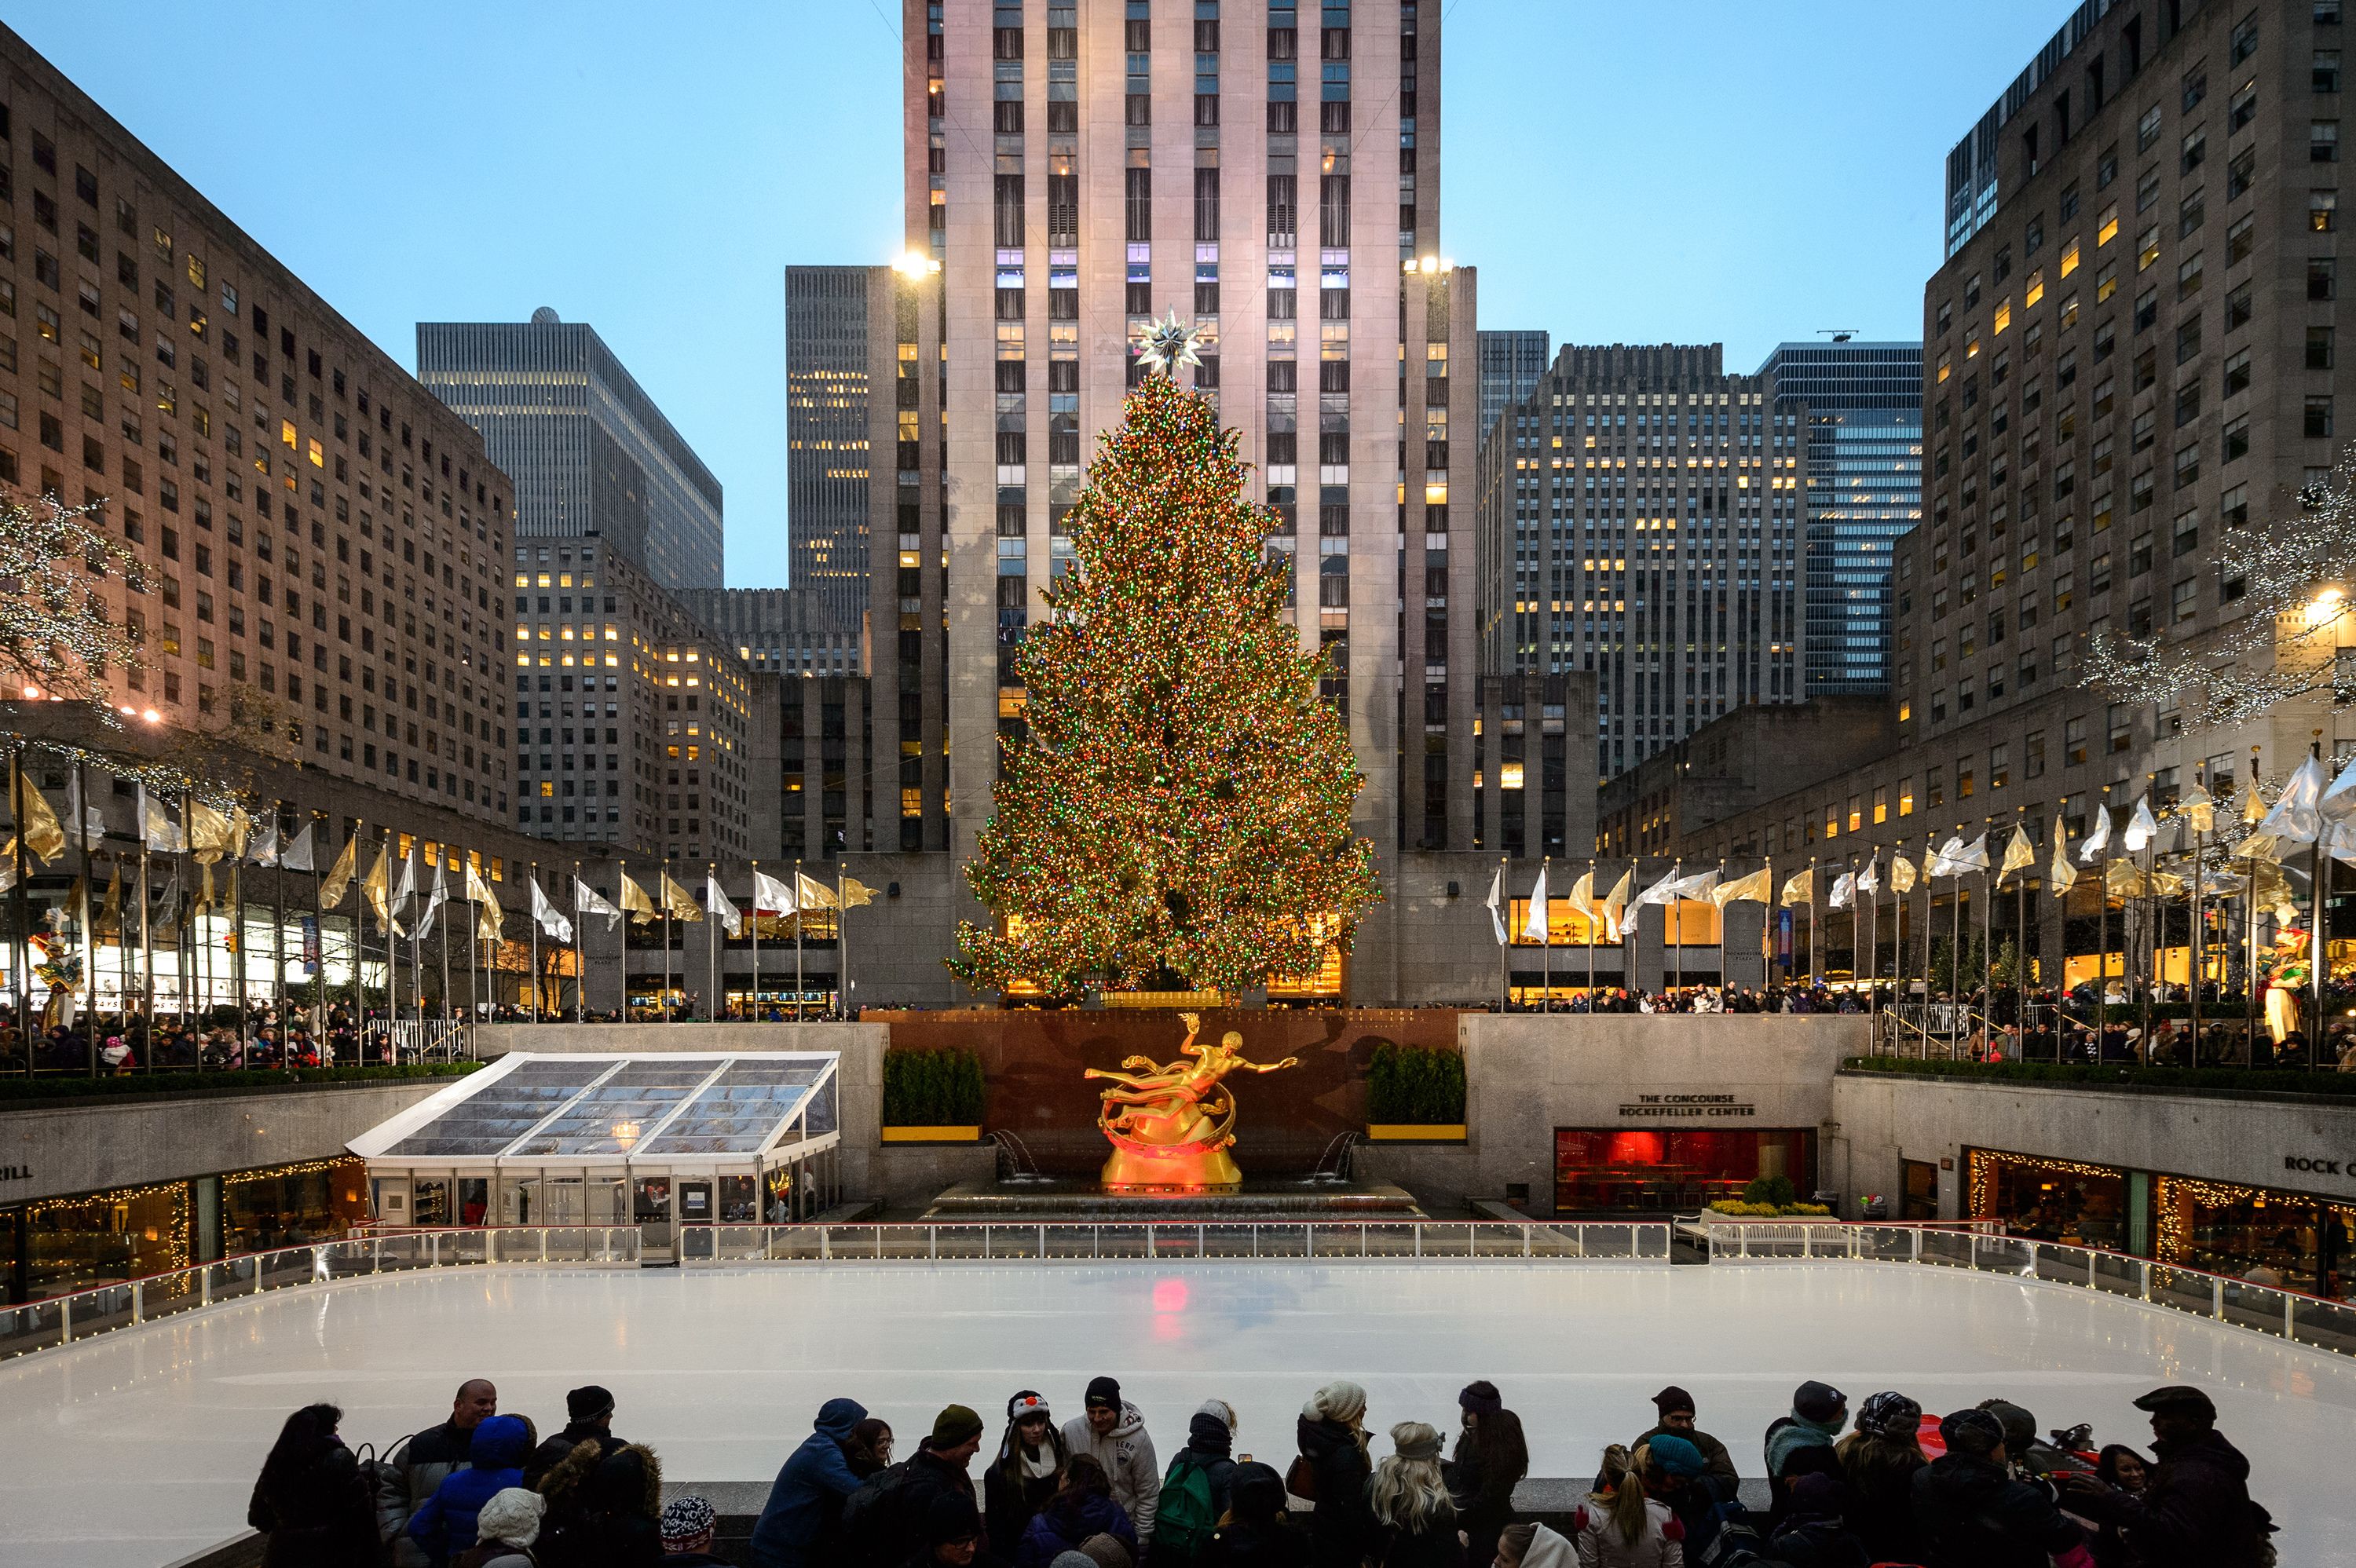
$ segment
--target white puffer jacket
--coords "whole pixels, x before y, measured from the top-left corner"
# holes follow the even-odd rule
[[[1613,1521],[1609,1504],[1590,1499],[1576,1514],[1574,1534],[1580,1568],[1684,1568],[1683,1528],[1665,1503],[1648,1499],[1645,1531],[1632,1544]]]

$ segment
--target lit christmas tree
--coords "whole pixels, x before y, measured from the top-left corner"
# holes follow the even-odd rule
[[[1066,993],[1087,982],[1143,986],[1168,968],[1196,987],[1238,993],[1273,977],[1313,975],[1331,944],[1346,949],[1360,912],[1379,898],[1369,844],[1351,834],[1350,807],[1361,782],[1339,716],[1317,696],[1322,656],[1304,652],[1286,609],[1286,572],[1262,554],[1274,514],[1242,498],[1246,469],[1207,401],[1154,373],[1127,400],[1122,425],[1104,439],[1072,517],[1077,566],[1045,594],[1053,615],[1026,636],[1017,664],[1027,691],[1028,738],[1010,747],[969,884],[1005,931],[964,925],[952,970],[980,989],[1027,980]],[[1173,323],[1159,331],[1143,357],[1156,370],[1192,361],[1191,336]]]

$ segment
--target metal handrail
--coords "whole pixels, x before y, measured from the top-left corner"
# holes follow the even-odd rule
[[[1455,1221],[1010,1221],[832,1224],[715,1224],[681,1227],[680,1258],[684,1266],[841,1261],[1248,1261],[1251,1259],[1333,1261],[1491,1260],[1665,1263],[1670,1255],[1670,1225],[1664,1221],[1531,1222]]]
[[[1931,1225],[1844,1221],[1726,1221],[1705,1227],[1710,1262],[1746,1263],[1805,1260],[1905,1263],[2004,1275],[2085,1288],[2211,1319],[2322,1350],[2356,1358],[2356,1304],[2106,1250],[2014,1236],[1959,1222]]]

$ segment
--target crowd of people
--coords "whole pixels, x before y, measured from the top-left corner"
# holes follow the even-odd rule
[[[1745,1506],[1730,1447],[1700,1426],[1693,1396],[1672,1385],[1655,1396],[1652,1425],[1605,1450],[1583,1503],[1542,1520],[1516,1512],[1515,1491],[1532,1464],[1521,1420],[1486,1380],[1461,1391],[1451,1436],[1412,1418],[1388,1427],[1387,1453],[1368,1429],[1366,1391],[1344,1380],[1317,1388],[1300,1412],[1285,1470],[1237,1451],[1238,1415],[1225,1399],[1204,1399],[1165,1467],[1138,1408],[1108,1375],[1087,1383],[1078,1413],[1058,1423],[1045,1394],[1026,1388],[1011,1396],[994,1446],[980,1413],[950,1403],[903,1457],[892,1428],[851,1398],[830,1399],[776,1475],[742,1558],[758,1568],[2264,1568],[2275,1561],[2272,1518],[2248,1493],[2249,1461],[2220,1433],[2210,1397],[2192,1386],[2159,1387],[2135,1402],[2151,1422],[2150,1456],[2119,1444],[2089,1455],[2083,1429],[2041,1439],[2032,1413],[1998,1398],[1933,1419],[1902,1392],[1876,1392],[1857,1407],[1828,1383],[1805,1381],[1761,1439],[1768,1506]],[[684,1568],[719,1562],[714,1507],[692,1493],[664,1499],[659,1456],[614,1433],[615,1396],[594,1385],[571,1391],[563,1428],[542,1441],[528,1418],[499,1412],[494,1385],[473,1379],[459,1388],[447,1419],[377,1455],[345,1444],[336,1406],[314,1403],[290,1414],[256,1481],[248,1519],[265,1536],[264,1568]]]

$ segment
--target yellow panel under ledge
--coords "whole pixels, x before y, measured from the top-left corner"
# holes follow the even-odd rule
[[[1428,1142],[1463,1142],[1467,1140],[1467,1126],[1463,1124],[1368,1124],[1367,1134],[1370,1141]]]
[[[971,1144],[980,1140],[980,1125],[885,1125],[881,1128],[881,1141],[887,1143]]]

